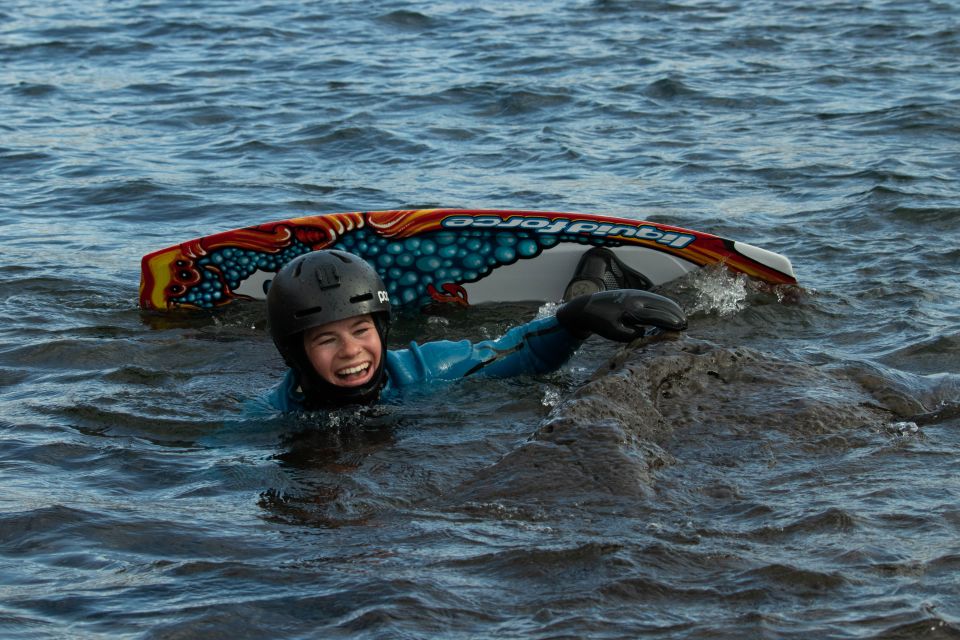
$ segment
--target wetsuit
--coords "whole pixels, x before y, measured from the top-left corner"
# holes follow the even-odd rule
[[[390,394],[398,389],[409,386],[453,381],[473,375],[501,377],[550,372],[558,368],[570,358],[582,342],[558,323],[556,317],[548,317],[513,328],[498,339],[472,343],[467,340],[430,342],[422,345],[411,343],[408,349],[385,351],[386,383],[380,397],[388,400]],[[265,398],[272,408],[285,412],[302,411],[304,395],[300,391],[296,373],[291,369],[280,384]]]

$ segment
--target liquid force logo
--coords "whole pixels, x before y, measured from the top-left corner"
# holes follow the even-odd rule
[[[621,237],[648,240],[674,248],[681,249],[687,246],[697,238],[693,235],[669,231],[665,231],[651,225],[634,225],[619,223],[611,223],[582,220],[573,221],[568,219],[551,219],[543,217],[511,216],[505,219],[495,216],[453,216],[443,219],[441,225],[446,228],[522,229],[548,234],[586,234],[603,237]]]
[[[381,290],[377,292],[379,303],[385,303],[389,302],[389,295],[387,291]]]

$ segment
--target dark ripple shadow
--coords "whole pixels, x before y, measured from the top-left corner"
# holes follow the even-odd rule
[[[646,86],[641,93],[647,97],[656,100],[672,100],[678,98],[698,95],[698,93],[685,85],[682,81],[674,79],[669,78],[662,78]]]
[[[27,151],[21,150],[0,148],[0,163],[3,163],[4,172],[11,175],[31,175],[56,162],[56,157],[52,154],[40,151]]]
[[[78,551],[95,548],[141,554],[162,558],[189,558],[210,553],[211,546],[224,545],[249,556],[255,556],[254,547],[241,536],[228,534],[212,535],[202,522],[187,524],[126,515],[112,515],[104,512],[58,505],[14,513],[0,514],[0,546],[7,553],[19,553],[31,548],[33,553],[54,555],[60,552],[74,550]]]
[[[411,10],[397,9],[376,17],[376,22],[384,26],[400,31],[425,34],[443,26],[443,21],[424,14],[418,11]]]
[[[851,535],[856,533],[859,528],[857,518],[852,514],[840,508],[833,507],[821,512],[810,514],[788,522],[771,523],[750,531],[737,535],[739,537],[766,544],[783,544],[792,539],[802,539],[809,535],[830,534]],[[759,518],[767,521],[781,518]]]
[[[884,356],[881,361],[897,368],[924,374],[937,374],[945,372],[960,372],[960,334],[945,334],[917,341],[894,350]]]
[[[373,160],[381,163],[394,164],[403,162],[405,157],[425,155],[430,151],[430,147],[422,141],[374,126],[349,123],[332,123],[319,125],[310,125],[291,134],[286,142],[289,146],[303,148],[315,153],[331,154],[342,157],[352,157],[358,160]]]
[[[542,582],[545,586],[575,580],[584,588],[584,583],[593,579],[598,587],[607,580],[602,572],[590,573],[598,566],[615,559],[623,547],[617,544],[588,541],[579,544],[575,543],[558,548],[545,548],[539,547],[506,549],[490,553],[482,553],[471,557],[442,560],[439,564],[446,568],[464,570],[477,575],[495,576],[499,580],[518,580],[524,583]]]
[[[951,136],[960,131],[960,120],[957,116],[956,103],[913,103],[864,112],[817,113],[817,119],[828,121],[838,121],[856,128],[862,133],[881,135],[906,131],[916,134],[933,134]]]
[[[161,640],[208,634],[219,636],[225,633],[242,637],[261,637],[273,635],[282,628],[285,633],[306,636],[390,637],[398,627],[412,627],[428,635],[444,635],[453,625],[469,634],[484,635],[502,617],[495,614],[476,610],[468,596],[433,582],[398,579],[388,583],[372,579],[355,579],[350,585],[337,588],[327,587],[320,593],[308,583],[286,596],[265,596],[261,593],[243,593],[229,602],[205,603],[188,603],[159,613],[170,614],[176,612],[175,621],[153,626],[143,637]]]
[[[12,94],[17,96],[29,98],[42,98],[55,95],[61,91],[60,87],[49,84],[38,84],[25,82],[21,81],[9,89]]]

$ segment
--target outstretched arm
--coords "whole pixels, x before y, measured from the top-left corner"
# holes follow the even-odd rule
[[[473,375],[482,375],[494,377],[507,377],[526,374],[544,373],[555,370],[570,358],[583,341],[564,328],[554,316],[530,322],[512,329],[498,339],[472,343],[466,340],[456,342],[440,341],[419,345],[412,343],[408,349],[392,351],[388,354],[388,372],[392,383],[401,386],[428,381],[450,381]]]
[[[611,340],[627,342],[644,335],[646,325],[676,331],[686,329],[687,321],[681,308],[670,299],[644,291],[624,289],[581,296],[560,306],[555,317],[536,320],[512,329],[498,339],[472,343],[466,340],[457,342],[441,341],[418,345],[412,342],[409,349],[388,352],[388,374],[392,383],[400,387],[427,381],[450,381],[474,375],[500,377],[551,372],[558,368],[569,359],[583,341],[593,333]]]

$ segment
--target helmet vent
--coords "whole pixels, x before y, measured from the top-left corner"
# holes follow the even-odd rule
[[[300,310],[294,312],[294,318],[299,319],[309,316],[322,311],[322,306],[317,306],[306,309]]]
[[[350,303],[357,303],[367,301],[373,299],[373,292],[367,292],[365,293],[354,296],[352,296],[349,300]]]

